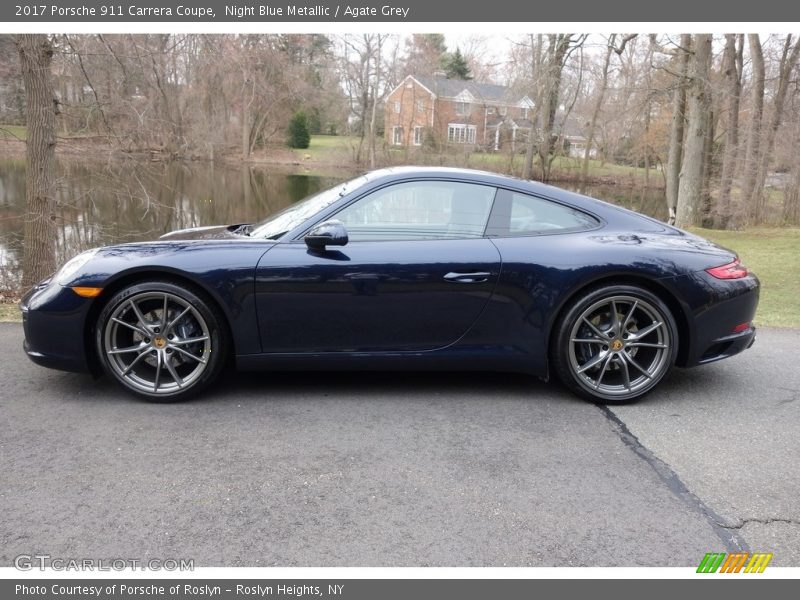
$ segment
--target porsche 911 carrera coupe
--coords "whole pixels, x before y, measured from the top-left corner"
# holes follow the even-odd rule
[[[419,370],[520,372],[547,379],[554,376],[577,395],[601,403],[631,402],[654,389],[673,366],[693,367],[735,355],[754,344],[759,283],[733,252],[677,228],[611,204],[538,183],[472,170],[406,167],[371,172],[306,199],[259,223],[197,228],[171,232],[154,241],[101,247],[79,254],[25,295],[22,304],[26,354],[37,364],[63,370],[109,375],[127,390],[148,400],[173,401],[188,398],[210,385],[230,362],[242,370]]]

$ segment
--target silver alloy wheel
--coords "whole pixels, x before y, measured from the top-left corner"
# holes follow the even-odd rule
[[[106,321],[103,336],[103,348],[109,364],[117,378],[125,385],[137,391],[150,395],[166,396],[190,388],[201,376],[208,366],[211,347],[211,337],[207,323],[198,310],[183,298],[168,292],[153,291],[135,294],[121,302]]]
[[[664,315],[655,307],[644,299],[626,295],[614,295],[595,302],[580,314],[571,328],[569,342],[569,365],[576,380],[592,394],[621,399],[625,397],[638,395],[656,384],[670,367],[671,348],[674,343]]]

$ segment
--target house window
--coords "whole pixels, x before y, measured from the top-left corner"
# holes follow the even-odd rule
[[[425,109],[423,100],[416,100],[416,112],[419,113],[423,113]]]
[[[503,106],[499,108],[499,114],[502,116],[506,116],[507,114],[507,107],[505,106]]]
[[[399,114],[401,110],[401,102],[399,101],[395,101],[394,104],[394,112]]]
[[[528,117],[529,109],[528,107],[524,107],[522,113],[522,117],[525,119],[529,118]]]
[[[393,145],[403,145],[403,127],[399,126],[395,126],[393,129]]]
[[[422,145],[423,137],[423,127],[419,126],[414,126],[414,132],[413,143],[416,147]]]
[[[475,144],[476,132],[476,127],[472,125],[458,124],[450,123],[448,126],[448,141],[452,143],[471,144]]]
[[[470,115],[471,111],[471,107],[470,103],[466,102],[455,102],[455,109],[456,115],[461,116],[466,116]]]

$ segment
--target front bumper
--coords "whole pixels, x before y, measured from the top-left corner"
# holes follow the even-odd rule
[[[30,360],[39,365],[50,368],[74,372],[92,372],[87,351],[86,319],[91,305],[91,300],[80,297],[71,290],[56,283],[45,281],[26,293],[20,304],[22,314],[25,339],[22,346]]]

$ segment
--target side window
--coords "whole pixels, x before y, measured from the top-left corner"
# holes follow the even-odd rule
[[[501,190],[487,230],[487,235],[505,236],[510,235],[528,235],[551,232],[584,230],[595,228],[599,224],[594,217],[575,209],[547,200],[526,194]]]
[[[418,181],[392,185],[376,191],[341,210],[334,217],[344,223],[351,241],[447,239],[471,238],[483,236],[497,189],[487,186],[456,182],[434,181]]]

